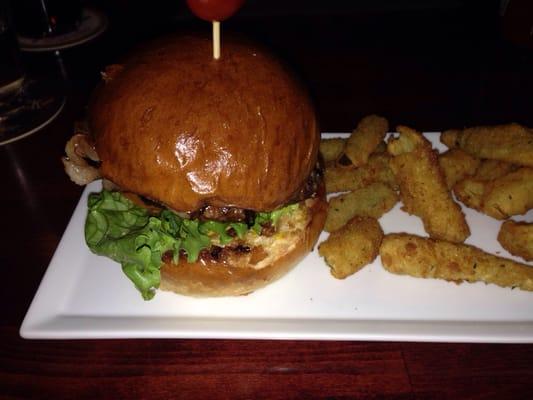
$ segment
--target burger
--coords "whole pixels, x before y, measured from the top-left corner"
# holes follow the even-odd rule
[[[87,245],[96,254],[106,256],[120,263],[124,272],[146,299],[153,298],[157,288],[191,296],[226,296],[243,295],[265,286],[286,274],[312,249],[324,225],[327,206],[318,152],[320,137],[314,108],[306,90],[286,66],[264,48],[242,39],[225,39],[222,58],[215,61],[211,55],[211,40],[200,36],[179,35],[161,38],[139,47],[119,63],[106,68],[88,106],[87,131],[77,133],[68,141],[63,161],[66,171],[75,183],[82,184],[102,178],[102,192],[89,194],[85,234]]]

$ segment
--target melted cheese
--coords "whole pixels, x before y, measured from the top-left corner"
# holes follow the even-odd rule
[[[310,220],[310,215],[305,207],[301,206],[289,214],[281,216],[277,224],[275,234],[271,236],[264,236],[258,235],[253,231],[249,231],[244,238],[245,244],[251,247],[260,246],[265,250],[267,256],[254,265],[251,264],[247,266],[256,269],[261,269],[268,265],[285,254],[293,250],[301,238],[302,234]]]

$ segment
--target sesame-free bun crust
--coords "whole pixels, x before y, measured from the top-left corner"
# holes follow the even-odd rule
[[[161,267],[161,282],[160,289],[190,296],[203,297],[235,296],[248,294],[273,282],[280,278],[288,272],[311,251],[319,236],[324,225],[327,211],[327,204],[323,190],[317,198],[306,201],[311,203],[309,210],[311,218],[305,227],[300,233],[289,238],[286,251],[278,253],[274,259],[260,268],[250,264],[248,257],[244,256],[237,260],[232,260],[232,264],[214,262],[210,263],[188,263],[184,260],[177,264],[167,263]]]
[[[320,137],[313,107],[306,92],[285,66],[264,49],[239,39],[224,38],[221,60],[213,60],[211,39],[198,36],[169,36],[149,43],[136,50],[121,63],[107,68],[104,79],[91,99],[89,110],[89,123],[101,161],[100,174],[125,190],[140,194],[178,211],[193,211],[205,205],[230,206],[262,211],[271,210],[285,203],[296,193],[310,173],[316,161]]]

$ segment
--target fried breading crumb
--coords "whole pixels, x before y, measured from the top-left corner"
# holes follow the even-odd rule
[[[498,234],[497,239],[504,249],[506,249],[509,253],[522,258],[527,261],[533,261],[533,223],[519,222],[508,220],[503,223]]]

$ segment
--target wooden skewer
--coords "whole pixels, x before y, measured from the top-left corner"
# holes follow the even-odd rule
[[[217,60],[219,59],[221,54],[220,33],[220,22],[218,21],[214,21],[212,22],[213,28],[213,57],[216,61]]]

